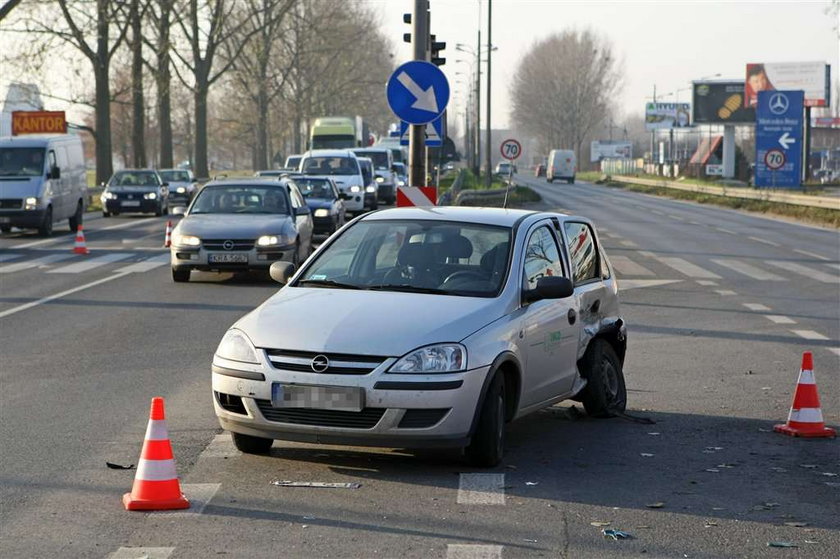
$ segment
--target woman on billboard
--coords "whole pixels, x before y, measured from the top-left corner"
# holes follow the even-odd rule
[[[763,64],[747,64],[747,74],[745,86],[745,107],[753,107],[757,105],[757,96],[759,91],[772,90],[776,89],[770,81]]]

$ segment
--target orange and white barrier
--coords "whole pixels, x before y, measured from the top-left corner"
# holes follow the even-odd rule
[[[437,205],[437,187],[397,187],[397,198],[396,203],[397,207],[432,207]]]
[[[825,426],[822,414],[813,368],[813,358],[811,352],[804,352],[798,381],[788,419],[785,424],[779,424],[774,427],[774,431],[791,436],[806,437],[836,437],[836,430]]]
[[[77,229],[74,245],[73,252],[75,254],[82,254],[84,255],[89,254],[89,250],[86,246],[86,244],[82,225],[80,224]]]
[[[172,220],[168,220],[166,226],[165,233],[164,248],[168,248],[171,246]]]

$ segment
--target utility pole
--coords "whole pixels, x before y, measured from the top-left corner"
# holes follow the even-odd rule
[[[419,125],[412,124],[409,128],[409,186],[426,186],[426,176],[425,124]],[[411,20],[412,26],[411,41],[412,39],[413,60],[423,61],[427,60],[429,31],[428,0],[414,0]]]
[[[486,143],[485,148],[486,152],[485,165],[485,184],[488,189],[490,188],[492,179],[491,170],[491,70],[492,48],[492,0],[488,0],[488,19],[487,58],[487,95],[486,122]]]
[[[481,140],[480,135],[481,131],[480,127],[481,121],[481,100],[480,81],[481,58],[480,54],[481,50],[480,13],[479,16],[479,28],[477,36],[476,59],[476,81],[475,88],[476,96],[475,143],[474,172],[477,180],[480,175],[480,170],[481,150],[480,152]]]

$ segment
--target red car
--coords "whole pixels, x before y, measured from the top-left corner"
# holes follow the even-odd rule
[[[546,175],[546,165],[544,164],[540,164],[536,166],[535,171],[535,176],[538,177],[542,177]]]

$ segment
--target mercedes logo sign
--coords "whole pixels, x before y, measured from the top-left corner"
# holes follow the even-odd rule
[[[314,372],[321,373],[325,371],[329,368],[330,363],[328,358],[324,355],[317,355],[311,360],[310,366]]]
[[[769,103],[769,107],[771,112],[776,115],[780,115],[786,113],[789,107],[789,102],[787,96],[781,93],[774,93],[770,99]]]
[[[234,247],[234,242],[231,240],[225,240],[222,245],[224,249],[229,251],[233,249]]]

